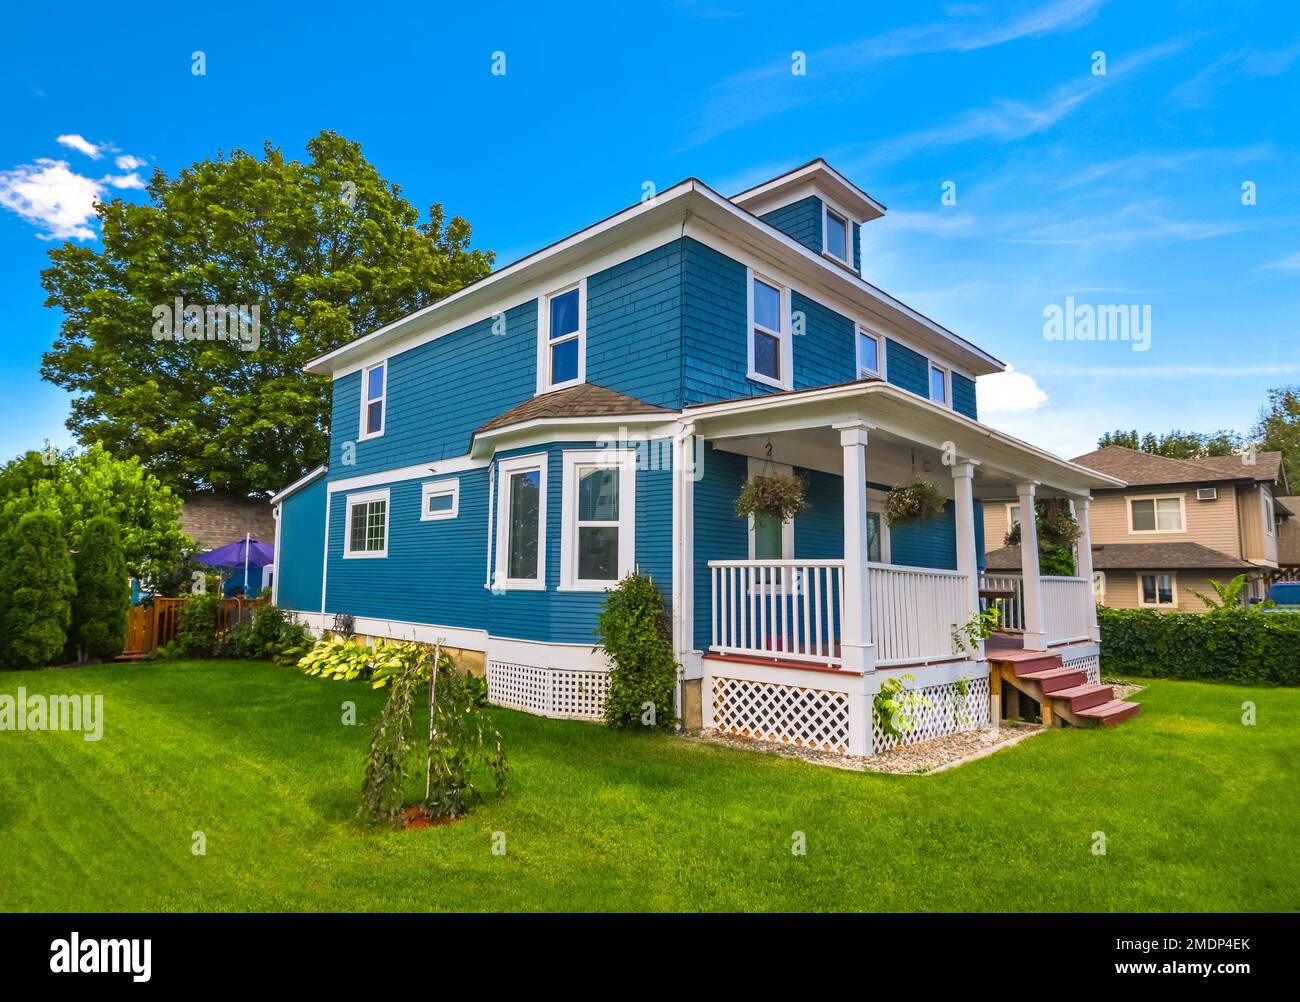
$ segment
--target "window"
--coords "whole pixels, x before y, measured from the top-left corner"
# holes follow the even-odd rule
[[[749,282],[749,378],[780,388],[788,388],[792,385],[790,369],[792,365],[788,323],[788,292],[775,284],[754,276],[751,271]]]
[[[564,452],[561,588],[567,590],[600,591],[612,587],[632,570],[634,549],[636,454],[634,450],[568,451]]]
[[[1011,504],[1007,505],[1008,524],[1009,529],[1013,528],[1019,524],[1020,520],[1020,506],[1017,504]]]
[[[794,555],[794,520],[783,522],[771,516],[751,516],[748,521],[748,555],[750,560],[771,560],[792,559]],[[790,465],[751,458],[748,462],[747,476],[772,475],[793,476],[793,469]]]
[[[431,521],[458,518],[459,479],[453,479],[422,484],[421,501],[421,521]]]
[[[945,369],[932,363],[929,372],[930,400],[946,404],[948,400],[948,375]]]
[[[880,376],[880,342],[878,337],[859,328],[858,333],[858,371],[859,377],[870,376]]]
[[[1095,602],[1101,604],[1105,604],[1106,588],[1106,576],[1104,571],[1094,571],[1092,575],[1092,584]]]
[[[494,590],[526,589],[545,590],[546,460],[544,454],[503,460],[499,465],[499,499]]]
[[[586,295],[585,282],[545,297],[542,304],[539,326],[538,393],[544,392],[585,382],[585,317]]]
[[[362,378],[362,395],[361,432],[359,438],[363,439],[381,436],[384,432],[386,393],[386,362],[363,369]]]
[[[1183,497],[1179,495],[1167,497],[1130,499],[1130,531],[1135,533],[1150,532],[1182,532],[1184,524],[1183,511]]]
[[[869,487],[868,494],[867,536],[869,562],[886,563],[891,562],[891,546],[888,522],[884,515],[884,503],[887,495]]]
[[[1139,604],[1145,606],[1176,606],[1175,575],[1167,573],[1155,573],[1153,574],[1139,574]]]
[[[827,254],[844,263],[849,263],[849,225],[846,219],[827,207],[824,216],[824,247]]]
[[[1266,533],[1271,536],[1274,534],[1276,517],[1273,498],[1266,488],[1261,491],[1263,501],[1265,518],[1264,523]]]
[[[386,557],[389,494],[386,489],[347,496],[347,511],[345,531],[345,558],[365,558]]]

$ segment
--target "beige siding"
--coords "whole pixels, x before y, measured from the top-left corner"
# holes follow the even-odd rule
[[[1224,584],[1234,575],[1227,571],[1220,574],[1207,574],[1202,571],[1184,571],[1175,571],[1175,592],[1178,608],[1184,611],[1199,612],[1208,608],[1193,594],[1193,590],[1213,597],[1214,590],[1208,581],[1212,576]],[[1139,608],[1139,574],[1144,572],[1125,570],[1106,571],[1105,605],[1112,608],[1123,609]]]
[[[1271,565],[1277,565],[1277,535],[1266,532],[1266,510],[1264,489],[1257,487],[1244,491],[1240,494],[1239,513],[1241,537],[1243,542],[1244,558],[1253,561],[1263,561]]]
[[[997,501],[983,501],[985,553],[1001,548],[1004,544],[1005,537],[1010,527],[1007,512],[1008,505],[1015,502]]]
[[[1197,501],[1195,489],[1189,491],[1136,488],[1124,494],[1109,494],[1095,497],[1089,509],[1090,530],[1092,542],[1098,544],[1195,542],[1240,559],[1239,531],[1234,490],[1232,486],[1219,486],[1217,501]],[[1176,496],[1180,494],[1184,497],[1184,530],[1180,532],[1129,532],[1128,500],[1132,498]]]

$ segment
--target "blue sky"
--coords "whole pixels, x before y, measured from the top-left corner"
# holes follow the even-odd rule
[[[37,280],[53,237],[94,243],[93,197],[142,198],[136,183],[156,166],[170,174],[221,149],[259,150],[267,138],[293,157],[323,127],[361,142],[368,157],[422,209],[435,200],[471,221],[477,242],[506,263],[639,199],[645,180],[661,188],[692,174],[728,194],[820,155],[890,208],[864,230],[865,277],[1013,365],[1017,374],[980,389],[982,413],[992,424],[1068,456],[1088,450],[1105,429],[1249,428],[1269,386],[1300,382],[1300,6],[1292,2],[1229,3],[1044,0],[1035,3],[755,4],[685,0],[631,5],[402,5],[171,6],[163,17],[63,4],[55,23],[39,4],[11,9],[0,50],[6,125],[0,136],[0,292],[9,318],[0,403],[0,457],[51,441],[68,445],[66,394],[38,379],[39,360],[59,326]],[[1045,340],[1044,308],[1075,303],[1151,307],[1150,346]],[[190,73],[195,49],[206,53],[207,75]],[[490,73],[495,51],[506,53],[505,76]],[[806,75],[791,73],[793,52],[805,53]],[[955,185],[956,204],[942,203],[945,181]],[[1244,183],[1254,183],[1255,205],[1243,205]]]

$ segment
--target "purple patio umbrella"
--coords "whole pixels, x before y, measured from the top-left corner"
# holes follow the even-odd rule
[[[274,546],[253,538],[247,533],[245,540],[233,542],[195,556],[195,560],[210,566],[237,568],[244,567],[244,588],[248,586],[248,567],[264,567],[274,562]]]

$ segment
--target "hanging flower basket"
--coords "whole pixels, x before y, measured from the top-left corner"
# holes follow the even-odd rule
[[[753,475],[745,480],[736,502],[736,514],[741,518],[768,516],[784,522],[803,513],[809,506],[805,494],[805,484],[803,478],[793,475]]]
[[[909,483],[894,486],[886,495],[885,508],[888,521],[891,528],[908,523],[921,521],[937,516],[943,512],[946,499],[936,486],[917,476]]]

